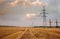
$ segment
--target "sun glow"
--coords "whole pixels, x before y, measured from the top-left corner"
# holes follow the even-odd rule
[[[27,19],[28,18],[30,18],[37,15],[35,14],[26,14]]]

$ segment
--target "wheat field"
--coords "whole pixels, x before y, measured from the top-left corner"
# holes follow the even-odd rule
[[[38,28],[26,27],[0,27],[0,39],[60,39],[60,28]]]

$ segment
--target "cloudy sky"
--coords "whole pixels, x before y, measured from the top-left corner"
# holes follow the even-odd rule
[[[60,0],[31,0],[31,1],[30,0],[0,0],[0,25],[10,25],[10,26],[37,26],[37,25],[39,26],[39,25],[42,25],[43,24],[43,21],[42,21],[42,14],[39,14],[42,13],[42,6],[41,3],[43,3],[43,4],[48,4],[45,6],[46,7],[46,13],[49,13],[47,14],[47,25],[49,25],[49,19],[51,19],[52,20],[52,25],[55,25],[55,19],[58,19],[58,22],[60,22]],[[29,15],[29,14],[31,14]],[[32,15],[32,16],[31,16]],[[30,17],[29,16],[30,16]]]

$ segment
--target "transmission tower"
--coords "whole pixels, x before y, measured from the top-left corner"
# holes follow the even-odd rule
[[[52,22],[50,18],[49,21],[49,25],[51,28],[52,25],[51,24]]]
[[[58,26],[58,21],[57,18],[55,24],[56,22],[56,29]]]
[[[47,14],[46,11],[45,6],[43,6],[42,15],[43,13],[43,26],[47,26],[46,19],[47,16],[45,15]]]

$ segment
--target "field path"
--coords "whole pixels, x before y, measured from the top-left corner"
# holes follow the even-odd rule
[[[0,36],[4,36],[1,38],[0,39],[60,39],[60,28],[20,28],[19,29],[15,27],[15,28],[9,28],[8,30],[7,28],[4,29],[4,28],[0,28]],[[8,33],[7,31],[9,31]],[[4,32],[4,34],[2,32]],[[16,29],[15,29],[16,28]],[[5,35],[6,35],[6,36]]]

